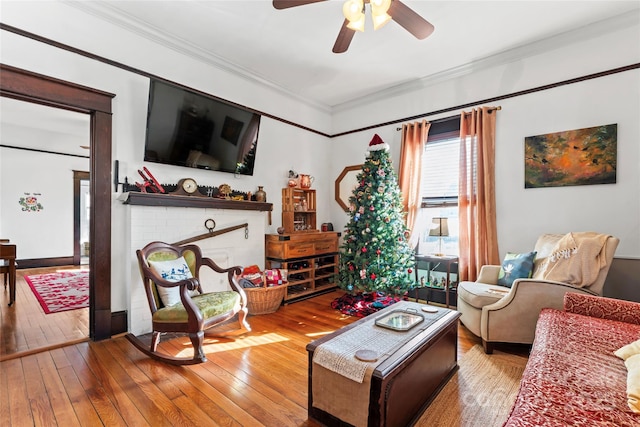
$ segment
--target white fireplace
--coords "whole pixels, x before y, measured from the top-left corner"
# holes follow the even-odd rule
[[[204,257],[208,257],[224,268],[236,265],[243,267],[254,264],[264,267],[264,238],[268,225],[268,212],[256,210],[205,208],[201,207],[151,206],[135,204],[127,204],[127,221],[129,225],[130,247],[129,299],[128,310],[129,332],[138,335],[151,332],[151,315],[139,271],[136,255],[136,250],[153,241],[161,241],[173,243],[210,233],[204,223],[210,218],[216,222],[214,232],[246,223],[247,227],[231,231],[216,236],[204,238],[193,243],[201,248]],[[226,275],[218,274],[204,267],[201,271],[201,284],[205,292],[229,289]],[[165,195],[160,197],[173,197]]]

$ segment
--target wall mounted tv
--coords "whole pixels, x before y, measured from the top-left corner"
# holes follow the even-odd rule
[[[253,175],[254,164],[261,116],[244,108],[158,80],[152,79],[150,84],[144,161],[248,175]]]

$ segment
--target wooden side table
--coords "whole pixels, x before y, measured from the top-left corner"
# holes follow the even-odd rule
[[[446,281],[444,290],[445,292],[445,303],[447,308],[451,307],[450,306],[450,298],[449,293],[451,269],[451,264],[457,264],[459,260],[458,256],[453,256],[421,255],[416,254],[415,258],[416,264],[416,282],[418,279],[418,271],[420,263],[435,264],[443,264],[446,268]]]

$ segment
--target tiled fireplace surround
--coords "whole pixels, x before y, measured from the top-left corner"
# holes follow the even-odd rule
[[[256,264],[264,268],[264,239],[268,225],[268,212],[255,210],[217,209],[197,207],[178,207],[127,205],[127,222],[129,226],[129,251],[130,267],[129,278],[129,331],[136,335],[151,333],[151,315],[140,277],[136,255],[136,250],[153,241],[177,242],[208,233],[204,222],[211,217],[216,223],[215,231],[243,224],[248,223],[247,239],[243,228],[216,236],[206,238],[193,243],[200,247],[205,257],[209,257],[222,267],[237,265],[244,266]],[[201,282],[204,292],[229,289],[225,275],[214,273],[208,268],[202,268]]]

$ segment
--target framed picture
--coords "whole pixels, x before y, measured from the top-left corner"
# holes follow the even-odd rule
[[[232,118],[226,115],[222,130],[221,137],[235,145],[237,145],[238,140],[244,124],[243,122]]]
[[[616,184],[617,152],[617,123],[593,127],[525,137],[525,188],[531,188],[607,184]]]

